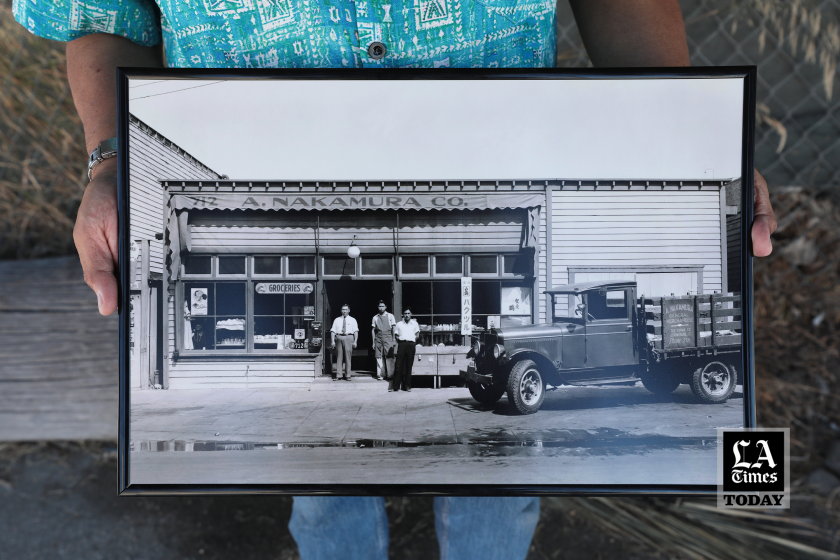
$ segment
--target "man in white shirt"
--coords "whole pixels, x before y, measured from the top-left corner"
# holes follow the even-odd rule
[[[372,322],[372,336],[374,343],[374,347],[377,371],[377,379],[390,379],[394,374],[394,365],[395,341],[393,331],[396,324],[395,318],[392,314],[387,312],[387,306],[384,301],[380,301],[378,305],[378,314],[373,317]]]
[[[411,318],[411,310],[406,308],[403,313],[403,320],[397,323],[394,329],[394,334],[398,344],[394,378],[389,391],[396,391],[400,390],[411,392],[411,375],[415,354],[416,342],[417,336],[420,330],[417,322]]]
[[[357,345],[359,329],[356,320],[349,315],[350,309],[346,303],[341,309],[342,315],[334,320],[331,330],[331,334],[332,346],[337,348],[336,373],[333,381],[338,380],[344,370],[344,379],[348,381],[352,379],[351,365],[352,351]]]

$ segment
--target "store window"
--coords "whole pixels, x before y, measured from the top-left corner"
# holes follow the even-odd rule
[[[200,256],[186,254],[182,258],[185,275],[196,276],[208,276],[212,275],[212,267],[213,257],[209,256]]]
[[[435,275],[463,275],[463,257],[460,255],[439,255],[434,257],[435,263]]]
[[[362,276],[389,276],[393,275],[393,258],[389,256],[384,257],[378,256],[363,256],[361,258],[361,268]]]
[[[475,255],[469,257],[470,261],[470,275],[498,275],[498,257],[495,255]]]
[[[308,332],[309,324],[314,318],[314,293],[303,294],[273,293],[261,289],[262,284],[256,284],[253,311],[254,351],[271,350],[295,349],[300,350],[308,348]]]
[[[426,276],[430,275],[429,256],[404,256],[400,257],[401,267],[401,274],[406,275],[421,275]]]
[[[289,256],[287,259],[287,268],[289,276],[315,276],[315,256]]]
[[[246,282],[202,282],[183,282],[184,314],[184,350],[246,350],[246,305],[245,296]]]
[[[255,256],[253,259],[253,271],[254,275],[265,276],[282,276],[282,264],[283,258],[279,256]]]
[[[218,274],[221,276],[244,276],[246,273],[246,258],[243,256],[220,256],[218,259]]]
[[[524,254],[503,255],[504,267],[504,276],[532,276],[533,274],[534,256],[526,253]]]
[[[225,256],[190,256],[184,263],[185,279],[179,283],[180,305],[179,327],[181,332],[181,350],[187,353],[216,352],[250,353],[307,350],[311,324],[315,317],[315,283],[311,281],[282,278],[284,258],[296,266],[286,266],[304,275],[308,272],[314,276],[314,257],[300,256]]]
[[[409,307],[420,328],[419,343],[424,346],[466,346],[469,342],[461,333],[460,296],[460,281],[434,280],[436,281],[402,281],[402,297],[403,307]],[[481,332],[491,328],[532,324],[532,287],[526,283],[485,280],[477,280],[472,283],[473,288],[472,311],[472,329],[474,333]]]
[[[329,256],[323,258],[323,272],[325,276],[355,276],[356,272],[356,263],[355,259],[344,257]]]

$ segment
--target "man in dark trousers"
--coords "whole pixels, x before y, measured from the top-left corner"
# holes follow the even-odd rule
[[[401,390],[411,392],[411,374],[415,355],[416,339],[419,332],[419,326],[415,320],[411,319],[411,310],[406,308],[403,313],[403,320],[398,322],[394,328],[394,335],[398,345],[394,378],[392,384],[389,388],[389,391],[396,391]]]

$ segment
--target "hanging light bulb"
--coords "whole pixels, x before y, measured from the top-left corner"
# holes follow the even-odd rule
[[[349,258],[355,259],[359,257],[360,251],[359,247],[355,245],[356,236],[354,235],[349,248],[348,247],[347,254]]]

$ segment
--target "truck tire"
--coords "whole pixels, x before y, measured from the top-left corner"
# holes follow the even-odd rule
[[[646,372],[641,376],[641,380],[645,388],[650,392],[656,395],[667,395],[673,393],[681,383],[676,376],[670,375],[660,371]]]
[[[485,385],[472,381],[467,381],[467,387],[472,397],[482,405],[494,405],[501,397],[505,391],[505,387],[497,385]]]
[[[516,414],[531,414],[537,412],[543,402],[545,395],[545,385],[535,362],[527,359],[518,362],[514,365],[509,375],[507,389],[508,401]]]
[[[736,385],[736,375],[733,367],[731,368],[720,362],[709,362],[705,367],[697,369],[692,376],[691,389],[694,395],[700,402],[710,404],[716,404],[725,402],[732,394]]]

